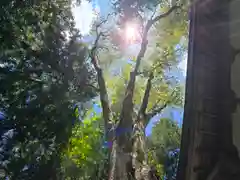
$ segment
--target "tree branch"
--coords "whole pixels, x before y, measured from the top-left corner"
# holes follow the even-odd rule
[[[137,121],[141,121],[141,120],[145,121],[146,110],[148,105],[149,98],[152,85],[152,79],[154,78],[153,73],[154,72],[151,72],[148,79],[144,94],[141,106],[139,112],[138,111]]]
[[[149,122],[152,117],[153,119],[153,117],[161,112],[162,112],[162,110],[166,108],[168,104],[168,102],[165,103],[161,106],[152,110],[152,112],[147,114],[146,117],[148,118],[146,118],[148,122],[147,123]]]
[[[146,115],[146,119],[147,123],[147,125],[151,118],[152,118],[163,111],[163,109],[165,109],[170,102],[172,100],[169,98],[162,106],[158,107],[156,107],[157,105],[156,103],[155,107],[152,108],[151,112]],[[175,91],[172,91],[171,95],[169,96],[172,97],[173,96]],[[160,101],[159,99],[158,103]]]
[[[177,9],[181,8],[181,6],[180,6],[174,5],[176,6],[173,6],[166,12],[160,15],[155,17],[156,18],[151,19],[152,23],[153,24],[160,20],[160,19],[164,18],[168,16],[174,11]]]
[[[105,36],[103,32],[101,32],[103,31],[99,32],[99,28],[105,23],[106,23],[108,19],[113,13],[109,13],[106,18],[106,19],[97,24],[95,30],[97,36],[94,42],[93,48],[92,48],[90,52],[90,56],[94,57],[95,55],[96,57],[96,52],[99,47],[99,42],[100,38]],[[96,68],[95,64],[94,62],[94,67]],[[99,48],[103,48],[103,46],[102,46]]]
[[[135,70],[133,71],[137,72],[139,68],[141,60],[144,55],[146,51],[147,43],[148,45],[147,36],[148,32],[152,26],[154,24],[158,21],[159,21],[164,18],[168,16],[175,10],[179,8],[181,8],[181,6],[174,6],[172,7],[166,12],[152,19],[151,17],[150,21],[149,19],[144,30],[142,37],[141,49],[140,50],[137,57],[136,62]]]
[[[149,30],[152,26],[154,24],[164,18],[168,16],[174,11],[177,9],[181,8],[181,6],[180,6],[174,5],[176,6],[172,6],[168,11],[164,13],[159,15],[152,19],[151,17],[150,21],[149,19],[146,26],[145,31],[149,31]]]
[[[110,138],[109,135],[111,127],[109,127],[109,125],[111,122],[111,114],[110,105],[107,92],[106,85],[103,75],[102,70],[98,64],[97,59],[97,53],[96,53],[98,46],[99,41],[102,35],[102,33],[97,31],[99,30],[98,29],[106,20],[96,26],[96,30],[97,36],[95,40],[94,45],[90,52],[91,63],[92,63],[97,73],[97,77],[100,94],[100,98],[103,114],[104,123],[105,133],[105,138]]]

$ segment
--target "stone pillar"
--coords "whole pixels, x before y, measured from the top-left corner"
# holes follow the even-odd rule
[[[230,65],[231,51],[229,37],[229,0],[194,0],[191,5],[190,20],[189,50],[188,59],[188,66],[186,84],[186,97],[184,117],[181,149],[177,180],[206,180],[218,162],[222,153],[228,146],[232,144],[231,131],[231,126],[230,75]]]
[[[231,69],[231,88],[233,95],[233,100],[235,103],[232,107],[232,121],[233,137],[233,141],[234,145],[237,147],[238,153],[238,157],[240,154],[240,106],[239,102],[240,102],[238,99],[240,98],[240,10],[239,12],[240,5],[240,1],[234,0],[236,1],[231,1],[230,6],[230,35],[229,35],[232,48],[232,55],[233,55],[231,59],[232,60]]]

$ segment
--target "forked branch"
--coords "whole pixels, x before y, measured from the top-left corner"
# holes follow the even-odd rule
[[[174,6],[167,11],[167,12],[162,14],[158,16],[153,19],[150,19],[147,23],[143,31],[142,38],[141,47],[136,59],[136,64],[133,72],[130,73],[130,78],[125,92],[125,96],[122,105],[122,112],[121,110],[119,125],[117,125],[121,128],[123,126],[129,128],[131,128],[133,124],[132,114],[133,112],[133,93],[135,86],[136,76],[138,75],[138,71],[140,66],[141,61],[145,54],[147,49],[147,43],[148,45],[147,36],[149,31],[153,24],[172,13],[175,9],[179,8],[179,6]]]
[[[96,30],[97,36],[95,40],[94,44],[91,50],[90,49],[90,54],[91,62],[96,70],[98,83],[100,94],[100,99],[102,107],[104,123],[105,133],[105,138],[109,138],[109,131],[111,128],[109,124],[111,123],[111,112],[110,105],[107,92],[106,85],[103,75],[101,67],[99,65],[97,57],[97,52],[98,44],[100,39],[103,34],[102,33],[98,31],[98,29],[105,21],[103,22],[102,22],[96,26]]]
[[[151,19],[149,23],[151,24],[150,27],[155,23],[164,18],[168,16],[174,11],[177,9],[180,9],[182,7],[180,6],[174,5],[176,6],[173,6],[166,12],[155,17],[156,18]]]
[[[149,122],[151,118],[152,118],[163,111],[169,104],[171,102],[172,96],[174,96],[175,91],[172,91],[172,92],[169,99],[162,104],[163,105],[159,105],[157,104],[161,101],[160,100],[155,104],[157,105],[153,105],[155,106],[150,110],[150,112],[146,114],[146,117],[147,123]]]
[[[176,6],[173,6],[166,12],[159,15],[154,18],[153,17],[149,20],[148,21],[145,28],[145,32],[147,33],[152,26],[153,25],[157,22],[164,18],[168,16],[174,11],[181,8],[181,6],[180,6],[174,5]]]
[[[156,18],[151,17],[151,19],[149,19],[143,31],[142,39],[141,48],[138,54],[136,62],[135,71],[137,72],[139,68],[140,64],[140,62],[146,51],[146,47],[148,43],[147,40],[147,35],[150,29],[155,23],[168,16],[174,11],[177,9],[181,8],[181,6],[174,5],[176,6],[173,6],[166,12],[155,17]]]
[[[149,113],[146,115],[147,119],[146,117],[147,121],[148,121],[155,116],[163,111],[164,108],[165,110],[166,106],[167,108],[168,102],[166,102],[161,106],[159,107],[154,109]]]

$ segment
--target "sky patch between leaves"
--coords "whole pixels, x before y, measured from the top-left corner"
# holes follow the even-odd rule
[[[103,8],[108,9],[108,7],[101,7],[101,5],[102,4],[102,5],[106,6],[107,2],[107,0],[102,0],[100,1],[105,1],[105,3],[101,2],[101,3],[100,5],[97,0],[93,0],[92,2],[88,2],[87,0],[82,0],[81,5],[77,6],[72,8],[72,12],[75,20],[76,26],[76,28],[78,28],[84,37],[85,36],[89,35],[93,21],[97,18],[98,14],[99,14],[105,9]],[[184,77],[186,76],[187,62],[187,54],[186,54],[181,58],[183,58],[179,64],[178,66],[182,71]]]
[[[83,35],[88,35],[90,31],[91,27],[92,24],[94,20],[97,16],[98,15],[96,14],[100,12],[100,8],[95,0],[93,3],[89,2],[86,0],[82,0],[81,5],[73,7],[72,10],[73,15],[75,20],[76,26],[76,28],[78,28],[82,34]]]

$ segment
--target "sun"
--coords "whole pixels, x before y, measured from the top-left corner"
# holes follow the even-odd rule
[[[126,39],[129,40],[134,40],[135,38],[135,28],[131,26],[127,26],[126,29]]]
[[[126,23],[125,30],[125,39],[128,44],[136,43],[138,37],[137,34],[138,34],[137,30],[137,26],[134,24],[128,23],[127,25]]]

